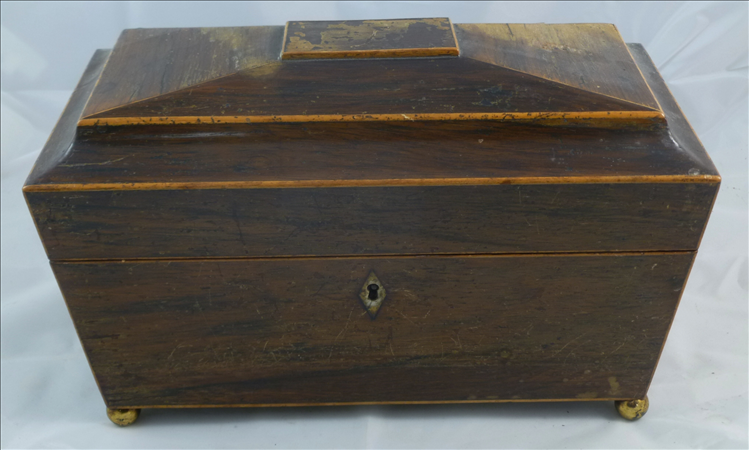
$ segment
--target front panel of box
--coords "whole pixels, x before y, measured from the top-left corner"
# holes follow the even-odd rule
[[[324,188],[141,190],[62,192],[30,192],[26,194],[47,249],[52,259],[97,259],[308,256],[345,255],[640,251],[696,250],[718,186],[705,183],[616,183],[612,184],[571,184],[452,186],[346,187]]]
[[[508,401],[543,399],[601,399],[640,398],[645,395],[694,255],[691,251],[659,254],[424,257],[319,258],[124,262],[52,263],[95,375],[109,407],[203,406],[393,402]]]

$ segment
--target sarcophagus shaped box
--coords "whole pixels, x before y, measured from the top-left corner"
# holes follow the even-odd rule
[[[23,190],[111,417],[120,424],[132,422],[140,408],[395,403],[614,400],[623,414],[636,418],[646,410],[645,398],[721,180],[718,173],[641,45],[624,43],[613,25],[452,24],[447,18],[349,22],[290,22],[284,27],[125,30],[112,50],[97,50]]]

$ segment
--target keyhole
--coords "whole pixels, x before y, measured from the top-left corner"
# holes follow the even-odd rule
[[[369,292],[368,295],[368,299],[371,300],[377,300],[379,287],[377,284],[369,284],[367,288]]]

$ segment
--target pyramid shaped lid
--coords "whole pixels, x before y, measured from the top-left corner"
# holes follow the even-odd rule
[[[663,113],[616,28],[607,24],[452,24],[448,18],[363,21],[317,22],[290,22],[284,27],[194,28],[125,30],[115,45],[80,118],[79,126],[111,125],[353,121],[462,120],[539,121],[547,123],[590,122],[601,124],[664,121]]]

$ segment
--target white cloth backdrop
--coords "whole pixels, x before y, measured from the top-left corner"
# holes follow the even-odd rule
[[[474,3],[470,2],[398,3],[220,3],[134,2],[122,3],[2,3],[2,448],[357,448],[361,447],[634,448],[747,448],[747,115],[747,3]],[[644,419],[634,424],[619,419],[610,403],[347,407],[284,409],[146,410],[137,425],[119,430],[106,419],[103,404],[21,194],[21,186],[95,48],[110,48],[123,28],[280,25],[289,20],[399,18],[447,16],[457,23],[607,22],[616,24],[627,41],[642,43],[653,58],[724,178],[723,185],[650,391],[651,409]]]

